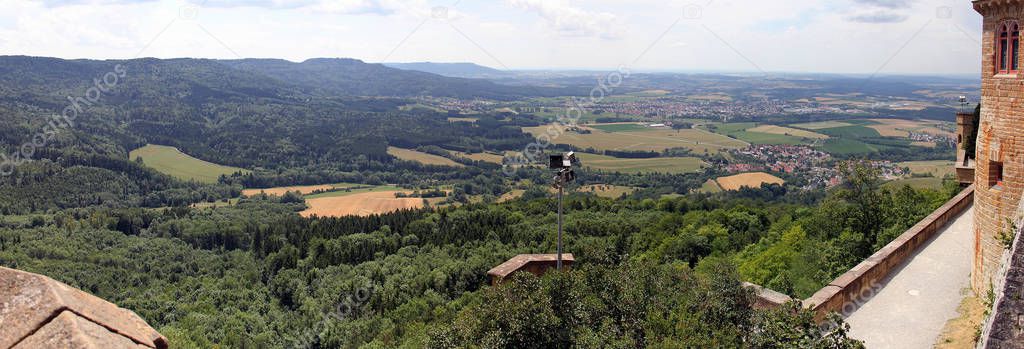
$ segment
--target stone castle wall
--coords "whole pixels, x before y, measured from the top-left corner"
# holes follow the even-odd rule
[[[985,294],[989,289],[996,272],[1000,267],[1000,262],[1004,247],[997,237],[1010,228],[1006,221],[1017,209],[1024,186],[1024,104],[1024,69],[1014,74],[996,74],[995,49],[998,26],[1006,20],[1015,20],[1024,27],[1024,2],[983,0],[975,2],[975,9],[983,15],[981,120],[978,135],[975,181],[975,253],[972,277],[972,288],[979,294]],[[994,162],[1001,162],[1003,167],[1003,186],[989,185],[995,170]],[[1024,58],[1020,64],[1024,68]]]

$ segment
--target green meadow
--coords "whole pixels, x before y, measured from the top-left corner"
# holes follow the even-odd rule
[[[150,144],[130,152],[129,159],[134,160],[140,158],[145,165],[158,171],[176,178],[204,183],[216,183],[221,175],[229,175],[239,172],[244,174],[251,172],[241,168],[219,165],[192,157],[180,151],[174,147]]]

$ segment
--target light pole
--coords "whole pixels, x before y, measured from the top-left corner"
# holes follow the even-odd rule
[[[565,154],[553,155],[549,156],[549,168],[556,171],[553,186],[558,189],[558,211],[557,252],[556,269],[562,271],[562,243],[563,221],[562,213],[563,211],[563,197],[564,187],[570,182],[575,181],[575,173],[572,168],[573,164],[579,162],[572,151]]]

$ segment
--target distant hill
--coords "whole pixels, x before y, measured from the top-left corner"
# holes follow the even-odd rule
[[[515,76],[515,73],[500,70],[471,63],[443,63],[421,62],[415,62],[413,63],[385,63],[384,65],[393,68],[431,73],[439,75],[451,77],[472,78],[502,78]]]
[[[425,96],[467,98],[486,98],[504,100],[533,96],[555,96],[571,94],[564,89],[545,87],[528,87],[503,85],[484,80],[448,77],[426,72],[393,68],[378,64],[369,64],[356,59],[332,58],[317,58],[298,63],[276,59],[249,59],[220,61],[225,65],[240,70],[260,73],[285,82],[327,93],[351,96],[381,96],[404,97]]]
[[[476,124],[448,122],[446,113],[429,110],[400,110],[416,96],[511,99],[529,96],[534,90],[560,94],[561,89],[506,86],[483,80],[453,78],[422,72],[408,71],[347,59],[318,59],[297,63],[280,60],[141,59],[123,60],[68,60],[42,57],[0,56],[0,153],[10,155],[48,125],[50,115],[61,112],[73,102],[80,105],[73,127],[67,127],[52,141],[32,153],[34,159],[47,158],[64,166],[87,165],[119,170],[137,165],[129,161],[129,151],[151,143],[173,147],[192,157],[215,164],[243,168],[281,168],[330,164],[334,170],[393,169],[403,165],[391,163],[393,157],[386,152],[388,146],[412,149],[422,146],[440,146],[459,151],[505,150],[522,149],[533,137],[520,131],[522,120],[494,121],[493,127],[480,127]],[[117,84],[101,94],[95,86],[101,77]],[[84,98],[87,94],[96,95],[93,103],[76,102],[68,98]]]

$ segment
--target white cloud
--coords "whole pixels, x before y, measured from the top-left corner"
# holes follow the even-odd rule
[[[183,21],[181,7],[195,0],[51,0],[47,3],[25,0],[0,0],[0,54],[49,56],[65,58],[131,58],[138,54],[155,57],[235,58],[233,51],[244,57],[284,58],[297,61],[317,57],[349,57],[363,60],[465,62],[522,69],[565,68],[608,69],[625,64],[637,69],[734,71],[755,69],[750,61],[767,71],[805,71],[855,73],[914,73],[937,74],[975,72],[980,70],[980,17],[962,0],[914,0],[908,8],[899,8],[903,2],[812,0],[716,0],[708,6],[704,0],[544,0],[464,1],[452,7],[453,0],[378,0],[371,3],[353,0],[334,2],[334,8],[316,9],[324,0],[232,2],[213,0],[197,10],[196,18]],[[850,21],[850,16],[886,9],[907,17],[903,22],[878,24]],[[701,17],[677,21],[693,3],[701,4]],[[438,19],[431,11],[438,6],[448,6],[447,17]],[[950,6],[953,17],[937,15],[937,7]],[[390,16],[367,9],[390,10]]]
[[[619,38],[622,34],[617,15],[605,12],[593,12],[574,7],[564,0],[506,0],[513,6],[535,12],[540,16],[555,30],[560,34],[571,36],[599,36],[603,38]]]

